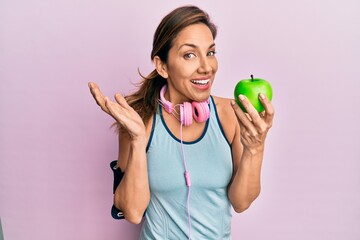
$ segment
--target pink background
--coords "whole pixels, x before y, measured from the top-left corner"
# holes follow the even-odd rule
[[[49,0],[1,0],[0,6],[0,214],[5,240],[40,239],[62,240],[137,239],[139,228],[124,221],[113,221],[109,213],[112,202],[112,174],[107,164],[117,156],[117,139],[110,127],[112,119],[101,112],[94,102],[87,88],[87,81],[98,82],[105,94],[112,96],[115,92],[127,93],[135,87],[130,83],[138,81],[137,67],[145,74],[153,68],[150,58],[152,35],[161,18],[174,8],[190,1],[181,1]],[[262,176],[262,194],[249,210],[233,217],[233,239],[256,240],[261,239],[290,240],[356,240],[360,239],[360,109],[359,105],[360,75],[360,2],[356,0],[306,0],[298,1],[276,0],[270,1],[252,0],[248,1],[191,1],[210,13],[219,28],[217,43],[219,70],[212,93],[226,97],[232,97],[233,88],[237,81],[253,74],[271,81],[274,89],[273,103],[277,111],[274,125],[268,138]]]

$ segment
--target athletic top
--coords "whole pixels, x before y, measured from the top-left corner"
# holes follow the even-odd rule
[[[191,240],[230,239],[231,221],[231,205],[227,193],[227,188],[231,179],[233,169],[231,149],[230,144],[227,140],[219,120],[213,98],[211,96],[209,105],[210,109],[210,117],[207,121],[203,133],[197,140],[190,142],[183,142],[184,152],[187,168],[191,178],[189,206],[191,223]],[[187,206],[188,188],[185,183],[181,141],[171,133],[162,116],[162,108],[159,106],[159,111],[154,115],[152,129],[147,149],[147,159],[150,190],[150,202],[146,210],[145,216],[140,235],[140,240],[187,239],[189,231]]]

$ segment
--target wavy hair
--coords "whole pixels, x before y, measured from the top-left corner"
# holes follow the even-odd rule
[[[156,55],[160,58],[162,62],[167,63],[169,50],[170,50],[177,35],[185,28],[191,25],[201,23],[206,25],[210,30],[214,39],[216,38],[217,32],[217,27],[212,23],[208,14],[196,6],[186,5],[175,9],[164,17],[156,29],[153,39],[153,43],[151,55],[151,59],[152,61]],[[125,97],[128,103],[141,117],[145,124],[147,124],[153,114],[157,111],[158,105],[158,99],[161,88],[167,83],[166,79],[159,75],[155,68],[149,75],[144,76],[139,72],[142,79],[138,86],[139,87],[137,91]]]

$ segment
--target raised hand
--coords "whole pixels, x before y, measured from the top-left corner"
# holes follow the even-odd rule
[[[129,106],[124,97],[120,93],[115,94],[115,100],[117,101],[112,101],[107,97],[103,95],[98,86],[94,83],[90,83],[88,84],[90,91],[94,98],[96,102],[101,108],[105,112],[115,119],[121,126],[123,130],[126,130],[129,134],[132,140],[146,139],[146,133],[145,126],[141,118],[137,112],[133,108]]]
[[[271,127],[273,122],[274,113],[274,109],[270,102],[264,94],[260,94],[259,98],[265,110],[259,114],[244,95],[239,95],[239,100],[247,111],[245,114],[238,105],[233,101],[232,104],[234,110],[241,128],[241,141],[244,147],[251,149],[263,148],[267,133]]]

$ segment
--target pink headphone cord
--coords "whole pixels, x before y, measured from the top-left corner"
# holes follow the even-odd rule
[[[188,172],[186,163],[185,154],[183,143],[182,131],[183,123],[181,123],[180,128],[180,138],[181,142],[182,154],[185,171],[184,176],[185,174],[185,179],[188,190],[186,206],[187,207],[188,221],[189,232],[188,235],[188,239],[191,239],[191,224],[190,205],[190,190],[191,184],[190,173]]]

